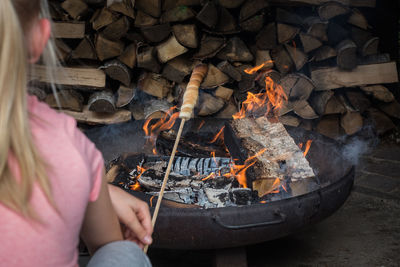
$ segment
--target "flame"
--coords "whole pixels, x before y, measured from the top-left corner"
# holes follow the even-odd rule
[[[200,124],[197,129],[198,131],[202,128],[205,123],[205,122],[203,119],[200,123]]]
[[[265,200],[263,200],[258,203],[264,204],[268,202]]]
[[[303,143],[299,143],[299,145],[298,145],[301,150],[303,146]]]
[[[136,167],[138,174],[136,178],[137,179],[139,179],[141,176],[147,169],[144,168],[138,165],[137,164],[137,169]]]
[[[257,66],[252,68],[248,68],[244,70],[244,72],[251,75],[252,74],[253,74],[264,67],[264,66],[273,62],[272,60],[269,60]]]
[[[267,110],[265,115],[269,115],[272,112],[275,116],[279,110],[288,99],[282,87],[278,84],[274,82],[268,75],[265,79],[266,91],[263,93],[254,94],[250,92],[248,92],[246,100],[242,102],[242,106],[239,112],[233,115],[233,119],[241,119],[245,117],[250,112],[256,112],[262,110],[266,105]]]
[[[139,182],[136,181],[135,183],[129,186],[131,190],[138,191],[140,190],[140,186]]]
[[[174,125],[176,120],[179,116],[179,112],[174,112],[174,111],[177,107],[175,106],[171,108],[170,108],[166,114],[160,119],[155,123],[150,126],[150,122],[152,121],[152,118],[147,119],[144,124],[143,127],[146,137],[148,137],[148,141],[151,145],[153,147],[152,151],[155,156],[157,154],[156,145],[156,139],[160,132],[171,129]]]
[[[218,167],[218,163],[215,156],[215,151],[214,151],[210,153],[212,158],[213,158],[213,160],[217,167]]]
[[[201,180],[204,181],[205,181],[211,178],[215,178],[215,173],[213,172],[206,177]]]
[[[219,140],[223,142],[224,140],[224,136],[222,134],[225,127],[224,125],[219,131],[209,143],[211,144],[217,142],[215,141]]]
[[[150,199],[149,201],[150,205],[151,208],[153,205],[153,203],[152,202],[155,196],[153,195]]]
[[[307,155],[311,146],[311,144],[313,140],[307,140],[304,153],[303,154],[305,157]]]

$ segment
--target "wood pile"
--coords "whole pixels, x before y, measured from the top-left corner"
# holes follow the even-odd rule
[[[390,118],[400,119],[400,106],[386,84],[398,82],[396,65],[387,54],[381,54],[378,48],[380,40],[374,34],[363,11],[373,11],[375,0],[339,0],[335,1],[319,0],[217,0],[211,1],[195,0],[50,0],[51,14],[54,21],[53,32],[61,61],[65,67],[57,72],[56,82],[61,86],[61,108],[82,122],[91,124],[120,122],[135,119],[143,119],[151,116],[158,117],[170,107],[179,103],[193,66],[203,61],[210,66],[202,85],[196,115],[230,118],[238,109],[248,92],[258,93],[265,88],[264,78],[268,77],[282,86],[289,99],[279,113],[282,124],[316,130],[330,137],[356,133],[368,121],[377,122],[381,134],[394,126]],[[42,66],[37,66],[32,73],[35,86],[31,91],[38,95],[52,106],[57,107],[55,99],[44,85],[49,82]],[[259,69],[248,74],[248,69],[263,65]]]

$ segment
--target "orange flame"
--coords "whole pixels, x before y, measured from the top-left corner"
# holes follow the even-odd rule
[[[222,141],[223,143],[224,139],[224,136],[222,134],[224,130],[225,126],[223,126],[219,131],[209,143],[212,144],[210,143],[214,143],[218,140]]]
[[[305,157],[307,155],[311,146],[312,140],[308,140],[306,143],[305,150],[303,154]]]
[[[138,191],[140,190],[140,186],[139,182],[136,181],[135,183],[129,186],[131,190]]]
[[[206,177],[201,180],[204,181],[205,181],[211,178],[215,178],[215,173],[213,172]]]
[[[155,196],[153,195],[150,199],[149,201],[150,205],[151,208],[153,205],[153,203],[152,202]]]
[[[197,129],[198,131],[202,128],[205,123],[205,122],[206,121],[202,120],[199,125]]]
[[[264,67],[264,66],[273,62],[272,60],[269,60],[257,66],[252,68],[248,68],[244,70],[244,72],[251,75],[252,74],[253,74]]]
[[[166,114],[160,119],[155,123],[150,126],[150,122],[152,121],[152,118],[147,119],[144,124],[143,127],[145,134],[148,138],[148,142],[150,143],[153,148],[152,151],[155,156],[157,152],[157,151],[155,147],[156,145],[156,139],[160,132],[171,129],[174,125],[176,120],[179,116],[179,112],[177,112],[173,113],[173,112],[177,107],[175,106],[171,108],[170,108]]]

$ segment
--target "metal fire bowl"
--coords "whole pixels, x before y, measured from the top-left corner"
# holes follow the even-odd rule
[[[353,184],[354,176],[354,166],[344,158],[341,144],[316,133],[297,128],[286,128],[297,144],[311,138],[313,142],[307,158],[317,175],[317,179],[320,185],[319,189],[294,197],[269,202],[244,206],[206,209],[194,208],[178,208],[162,204],[158,217],[155,229],[153,247],[173,249],[214,249],[241,246],[258,243],[279,238],[296,232],[306,226],[319,222],[332,214],[341,207],[349,195]],[[86,132],[88,136],[103,153],[106,162],[126,152],[141,152],[144,136],[140,129],[143,122],[131,122],[133,123],[95,128]],[[130,193],[148,202],[150,198],[145,194],[140,192],[130,192]],[[211,124],[222,124],[226,121],[213,119]],[[190,125],[185,127],[190,129]]]

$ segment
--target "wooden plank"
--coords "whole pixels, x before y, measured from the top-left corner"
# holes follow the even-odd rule
[[[79,39],[84,38],[85,34],[85,22],[54,22],[52,26],[52,31],[54,39],[55,38],[61,38],[72,39],[77,38]]]
[[[320,5],[329,2],[333,1],[331,0],[271,0],[268,2],[272,5],[293,5],[298,4],[302,5],[303,4],[316,5]],[[333,0],[336,2],[342,3],[342,4],[350,6],[359,7],[372,7],[372,8],[376,6],[376,0]]]
[[[72,86],[79,86],[101,88],[105,87],[106,80],[106,76],[104,72],[96,68],[74,68],[60,67],[52,70],[52,71],[57,74],[55,78],[55,84],[65,85]],[[48,75],[49,71],[47,71],[46,67],[42,65],[34,65],[31,74],[30,80],[35,80],[39,82],[48,83],[52,83]]]
[[[65,110],[62,110],[62,112],[76,119],[78,122],[90,124],[112,124],[126,122],[131,120],[131,112],[128,110],[123,109],[119,110],[112,114],[102,113],[98,113],[91,111],[89,111],[87,106],[85,106],[82,112],[78,112]]]
[[[364,65],[361,65],[351,71],[347,71],[341,70],[337,67],[319,69],[311,71],[311,78],[314,82],[316,86],[316,90],[326,90],[339,88],[344,87],[349,87],[372,84],[377,84],[394,83],[398,82],[398,75],[396,66],[396,62],[388,62],[388,63]]]

